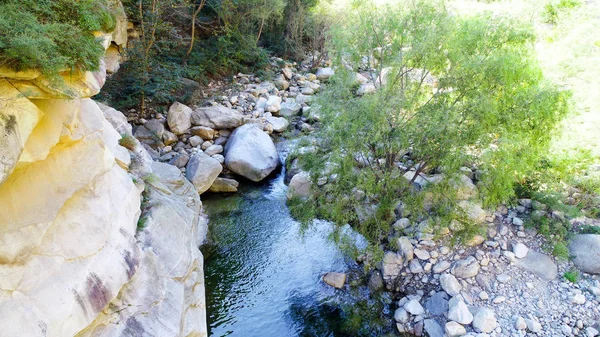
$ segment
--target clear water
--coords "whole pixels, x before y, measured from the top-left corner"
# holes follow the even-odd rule
[[[329,271],[346,272],[357,269],[356,263],[348,258],[330,238],[334,226],[324,221],[315,221],[313,225],[303,231],[300,224],[291,218],[286,202],[287,187],[284,183],[284,175],[282,171],[278,176],[261,185],[244,183],[237,194],[203,195],[203,204],[210,219],[209,230],[214,244],[206,255],[205,268],[209,337],[284,337],[303,336],[317,337],[358,336],[381,336],[396,329],[390,324],[389,293],[371,294],[365,285],[338,290],[324,284],[321,280],[322,275]],[[280,153],[285,154],[285,144],[280,144]]]

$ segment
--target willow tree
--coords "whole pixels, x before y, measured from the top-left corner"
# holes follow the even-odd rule
[[[461,166],[477,167],[481,197],[488,206],[513,196],[513,183],[524,175],[547,146],[555,127],[567,111],[566,94],[545,81],[536,60],[533,45],[535,37],[529,27],[501,17],[487,15],[463,17],[449,14],[441,3],[422,2],[377,8],[364,2],[352,9],[347,20],[333,31],[333,55],[337,55],[337,72],[318,101],[324,127],[320,134],[323,150],[313,162],[314,178],[322,176],[323,170],[337,174],[337,180],[324,186],[312,202],[320,209],[318,215],[342,223],[349,222],[373,239],[386,234],[391,222],[391,212],[398,201],[414,197],[415,193],[403,176],[405,172],[442,172],[447,180],[459,175]],[[362,96],[357,95],[356,71],[370,72],[376,91]],[[360,216],[368,203],[374,215],[368,222]],[[356,197],[358,190],[365,192],[367,202]]]

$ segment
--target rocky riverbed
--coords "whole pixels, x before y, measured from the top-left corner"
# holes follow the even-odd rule
[[[389,317],[398,332],[434,336],[523,336],[533,334],[541,336],[595,336],[599,334],[600,258],[600,240],[598,235],[577,235],[570,242],[571,261],[557,259],[548,253],[546,238],[524,225],[530,219],[548,218],[571,222],[574,227],[581,225],[600,225],[596,219],[566,219],[563,214],[535,201],[523,199],[514,207],[501,206],[496,211],[487,211],[474,201],[478,191],[472,177],[477,173],[465,167],[464,174],[457,183],[460,205],[473,223],[477,223],[485,230],[463,246],[453,244],[452,235],[454,228],[434,234],[425,221],[415,222],[399,213],[392,234],[393,245],[387,246],[382,263],[365,277],[373,290],[381,287],[394,299]],[[273,66],[281,67],[273,80],[263,81],[256,76],[240,74],[234,77],[234,85],[205,101],[205,106],[188,106],[178,103],[172,105],[166,115],[156,113],[152,119],[131,119],[136,125],[134,134],[156,160],[168,162],[180,168],[199,192],[237,192],[239,176],[254,182],[264,180],[278,165],[277,152],[272,142],[288,130],[289,134],[312,133],[319,115],[310,109],[311,102],[325,80],[334,74],[333,68],[321,67],[313,75],[306,64],[295,64],[273,59]],[[288,178],[290,182],[289,196],[309,197],[312,181],[292,163]],[[345,274],[335,274],[340,270],[333,270],[322,279],[340,292],[346,292],[362,282],[347,282]],[[366,75],[356,74],[360,84],[356,95],[364,95],[377,88]],[[414,172],[407,172],[405,176],[417,184],[425,184],[437,178],[423,174],[413,179]],[[582,270],[581,279],[575,283],[567,281],[562,275],[573,270]],[[318,183],[327,184],[327,178]]]

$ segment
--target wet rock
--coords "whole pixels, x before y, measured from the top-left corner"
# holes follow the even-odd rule
[[[302,171],[294,175],[290,181],[287,194],[288,201],[295,197],[305,200],[309,198],[312,194],[311,188],[312,186],[312,182],[310,176],[307,172]]]
[[[219,193],[230,193],[237,192],[238,190],[239,184],[236,180],[227,178],[218,177],[213,183],[210,187],[209,190],[210,192]]]
[[[338,289],[344,288],[343,287],[346,281],[347,275],[343,273],[333,272],[327,272],[323,277],[323,281],[327,284]]]

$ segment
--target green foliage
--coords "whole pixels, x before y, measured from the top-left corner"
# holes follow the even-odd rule
[[[465,18],[449,15],[441,4],[430,2],[419,2],[415,4],[377,8],[369,3],[357,4],[347,20],[333,30],[333,49],[338,61],[356,70],[374,68],[380,88],[374,93],[358,98],[354,91],[355,73],[342,66],[320,96],[317,107],[322,115],[322,152],[308,166],[317,178],[327,169],[338,175],[338,179],[322,188],[316,196],[319,214],[340,224],[349,223],[370,239],[380,238],[388,232],[394,208],[399,200],[410,203],[417,198],[415,209],[425,208],[438,227],[446,226],[453,220],[459,220],[450,183],[429,184],[430,191],[415,192],[403,174],[410,170],[444,174],[444,179],[449,181],[458,175],[460,166],[475,164],[479,169],[479,186],[483,200],[488,206],[505,201],[514,196],[513,184],[526,175],[544,151],[557,124],[568,112],[567,94],[545,82],[536,61],[533,46],[534,37],[529,27],[501,17],[475,16]],[[357,190],[364,192],[364,200],[355,197]]]
[[[555,243],[552,250],[552,254],[556,257],[560,259],[567,260],[570,258],[569,251],[565,243],[561,242],[557,243]]]
[[[76,68],[85,71],[98,69],[100,59],[104,53],[104,49],[92,33],[96,31],[110,31],[114,28],[115,20],[106,0],[5,0],[0,3],[0,64],[16,70],[35,69],[39,70],[46,76],[55,77],[59,72]]]
[[[121,139],[119,140],[119,144],[129,150],[133,151],[135,148],[138,142],[137,141],[133,136],[124,134],[122,136],[121,134]]]
[[[563,275],[565,279],[573,283],[577,283],[578,282],[580,278],[580,274],[578,270],[574,269],[572,269],[564,273],[564,275]]]
[[[587,225],[586,226],[582,226],[579,231],[583,234],[593,234],[600,235],[600,228],[599,226]]]
[[[577,7],[581,5],[581,2],[576,0],[561,0],[557,3],[553,3],[551,2],[545,5],[543,14],[543,18],[546,23],[557,24],[560,14],[569,10]]]

